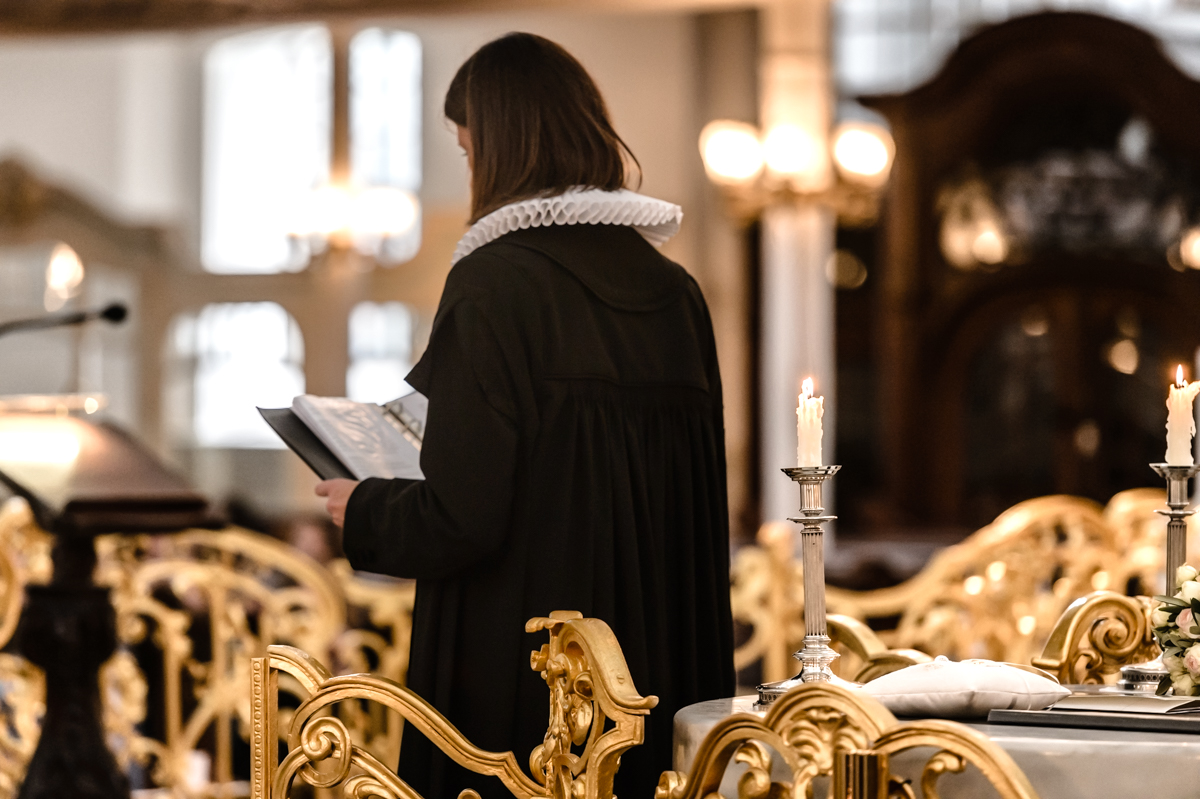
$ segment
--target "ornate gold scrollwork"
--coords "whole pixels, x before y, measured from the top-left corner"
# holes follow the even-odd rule
[[[327,566],[337,580],[346,601],[348,627],[333,641],[333,660],[339,673],[373,673],[404,684],[406,680],[415,596],[415,581],[355,572],[346,560],[337,560]],[[366,703],[344,703],[339,709],[339,715],[355,742],[386,763],[396,762],[399,754],[403,721],[380,706]]]
[[[388,799],[418,799],[413,789],[356,742],[333,711],[344,701],[366,701],[380,704],[404,718],[453,760],[469,770],[498,778],[517,799],[597,799],[611,795],[612,778],[622,753],[642,741],[644,717],[658,700],[638,695],[616,639],[605,623],[565,611],[529,621],[526,631],[549,630],[550,642],[532,655],[531,665],[543,674],[551,693],[549,726],[544,742],[531,754],[532,777],[521,770],[512,752],[496,753],[477,749],[444,717],[420,697],[390,679],[366,675],[335,676],[301,650],[271,645],[265,658],[253,658],[251,668],[252,799],[285,799],[297,777],[319,788],[341,787],[346,797],[384,797]],[[277,762],[279,673],[290,675],[306,696],[288,721],[286,756]]]
[[[248,725],[249,657],[265,653],[268,643],[291,642],[327,656],[334,638],[345,629],[345,605],[338,583],[319,564],[277,540],[232,527],[221,531],[194,530],[165,536],[111,536],[99,539],[97,581],[111,586],[121,642],[132,647],[146,642],[148,636],[162,657],[162,739],[140,735],[136,730],[146,705],[119,701],[109,713],[111,725],[121,733],[119,754],[125,762],[136,761],[149,768],[154,783],[187,794],[208,790],[188,775],[196,749],[211,751],[212,784],[233,785],[233,751],[237,733]],[[117,689],[124,694],[145,693],[145,677],[131,658],[131,665],[118,674]]]
[[[1068,607],[1053,630],[1041,655],[1032,660],[1033,665],[1051,672],[1060,682],[1071,684],[1102,684],[1115,682],[1123,665],[1153,660],[1160,652],[1153,638],[1149,621],[1152,601],[1144,597],[1128,597],[1109,591],[1096,591],[1078,599]]]
[[[701,743],[688,776],[672,771],[663,773],[654,799],[709,799],[716,796],[731,760],[745,763],[749,768],[739,782],[739,799],[809,796],[814,777],[833,774],[838,785],[856,785],[874,792],[886,790],[889,796],[912,796],[911,790],[887,770],[891,756],[921,746],[935,749],[923,768],[920,782],[927,798],[937,799],[937,778],[946,771],[961,771],[968,763],[976,767],[1004,799],[1033,799],[1037,796],[1024,775],[1008,755],[984,735],[964,725],[948,721],[930,720],[899,723],[884,707],[871,698],[828,683],[809,683],[796,688],[777,701],[763,718],[743,713],[720,720]],[[835,767],[845,768],[848,753],[856,754],[861,768],[878,770],[848,781],[846,773],[834,775]],[[771,782],[771,750],[791,773],[792,782]],[[849,793],[847,799],[867,799],[858,793]]]
[[[979,657],[1027,664],[1072,598],[1095,589],[1123,586],[1127,575],[1121,534],[1106,520],[1098,504],[1078,497],[1050,496],[1019,503],[961,543],[941,551],[914,577],[895,587],[859,592],[829,587],[826,594],[829,611],[865,621],[899,619],[894,628],[878,631],[878,638],[886,647],[947,655],[953,658]],[[795,670],[786,657],[802,639],[802,574],[791,548],[790,527],[770,524],[760,531],[760,547],[743,547],[734,558],[733,596],[734,618],[755,628],[750,640],[734,653],[739,669],[762,658],[764,679],[783,678]]]

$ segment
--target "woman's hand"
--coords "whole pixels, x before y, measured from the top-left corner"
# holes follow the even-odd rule
[[[315,488],[316,496],[327,497],[326,508],[336,526],[340,528],[344,526],[346,507],[351,494],[359,483],[353,480],[339,478],[319,482]]]

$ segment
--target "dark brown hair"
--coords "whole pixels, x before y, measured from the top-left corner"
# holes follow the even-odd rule
[[[581,64],[562,47],[542,37],[526,33],[511,33],[480,48],[459,68],[448,90],[443,107],[446,117],[470,133],[473,153],[471,223],[508,203],[537,196],[554,196],[576,185],[614,191],[625,186],[630,165],[637,168],[640,184],[640,165],[613,127],[600,91]]]

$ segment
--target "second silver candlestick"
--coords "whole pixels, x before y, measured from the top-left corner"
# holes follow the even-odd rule
[[[826,617],[823,525],[837,517],[824,515],[823,484],[842,468],[837,465],[788,468],[781,470],[801,486],[801,516],[788,520],[801,525],[801,546],[804,581],[804,602],[805,636],[802,649],[792,655],[801,662],[801,672],[792,679],[758,686],[759,706],[767,706],[795,686],[806,682],[836,681],[829,666],[839,655],[830,646]]]

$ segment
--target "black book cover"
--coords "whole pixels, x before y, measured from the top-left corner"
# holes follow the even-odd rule
[[[289,447],[323,480],[339,478],[357,479],[353,474],[330,450],[295,414],[290,408],[267,409],[257,408],[263,418]]]

